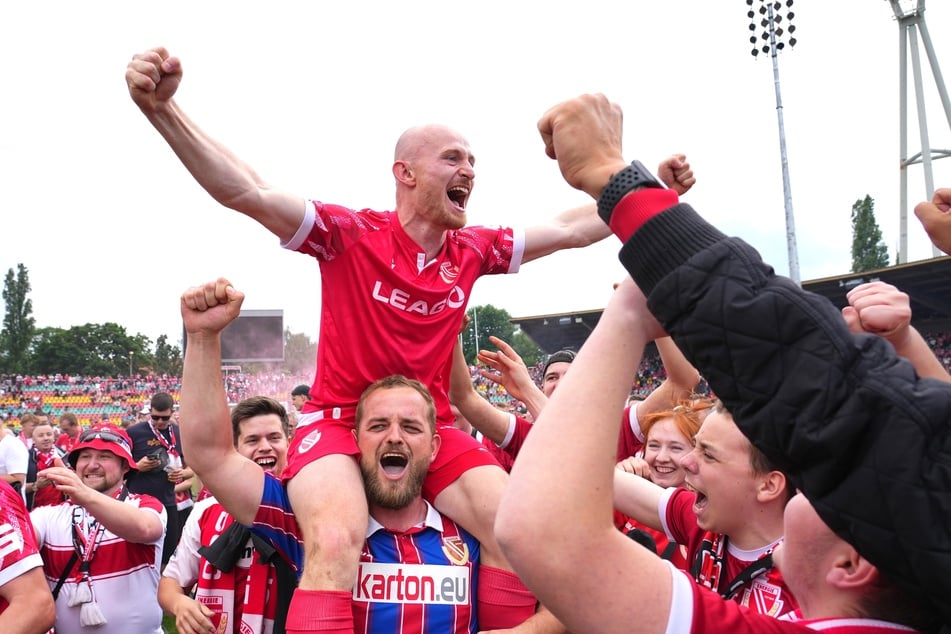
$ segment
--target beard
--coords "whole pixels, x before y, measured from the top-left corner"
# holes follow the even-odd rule
[[[398,510],[406,507],[421,495],[422,486],[429,468],[429,460],[410,461],[407,472],[400,481],[385,480],[379,476],[380,471],[379,462],[374,458],[361,457],[360,465],[363,476],[367,498],[370,504],[389,509]]]

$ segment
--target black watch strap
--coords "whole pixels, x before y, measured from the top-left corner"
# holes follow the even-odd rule
[[[609,224],[611,215],[615,207],[626,194],[644,188],[666,188],[640,161],[634,160],[631,164],[613,175],[603,190],[598,201],[598,213],[604,222]]]

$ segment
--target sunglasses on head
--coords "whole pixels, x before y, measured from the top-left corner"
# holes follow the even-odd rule
[[[131,452],[131,448],[127,440],[123,437],[117,434],[107,430],[88,430],[81,435],[79,439],[80,443],[87,442],[93,440],[98,439],[119,444],[125,448],[126,450]]]
[[[151,414],[151,419],[154,421],[168,421],[171,419],[171,415],[161,415]]]

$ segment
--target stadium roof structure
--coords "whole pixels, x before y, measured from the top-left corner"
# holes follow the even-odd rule
[[[939,257],[855,274],[851,273],[803,282],[803,288],[828,298],[835,305],[840,308],[847,304],[846,295],[854,286],[871,281],[884,281],[907,293],[911,297],[912,323],[922,333],[951,331],[951,257]],[[603,309],[515,318],[510,319],[548,354],[564,349],[578,350],[599,321]]]

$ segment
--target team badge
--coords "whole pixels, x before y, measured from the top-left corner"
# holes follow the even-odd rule
[[[320,430],[314,430],[302,439],[298,448],[298,452],[302,454],[308,451],[318,443],[321,437],[321,433]]]
[[[456,266],[448,262],[444,262],[440,267],[439,274],[442,280],[447,284],[453,284],[458,276],[459,274],[459,268]]]
[[[442,541],[442,549],[448,560],[455,565],[466,565],[469,561],[469,551],[468,546],[465,542],[462,537],[456,536],[444,537]]]
[[[749,589],[745,590],[743,599],[741,604],[751,608],[758,613],[773,617],[778,616],[781,612],[785,602],[780,598],[781,594],[781,587],[760,581],[755,579]]]

